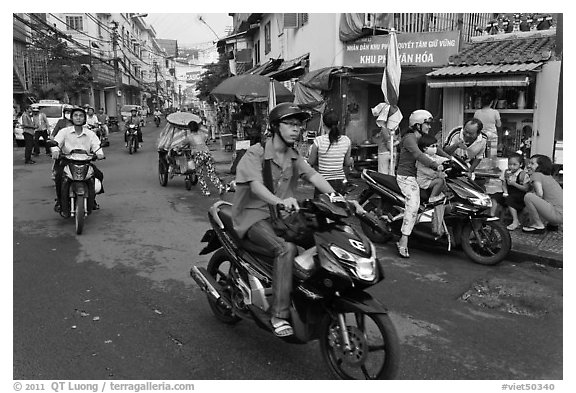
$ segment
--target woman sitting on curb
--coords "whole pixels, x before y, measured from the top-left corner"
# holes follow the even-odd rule
[[[563,223],[563,190],[557,181],[551,176],[552,172],[552,163],[549,157],[537,154],[532,156],[528,165],[528,170],[532,187],[532,191],[527,193],[524,197],[524,201],[531,220],[532,225],[522,228],[523,232],[543,234],[545,230],[545,220],[551,228]]]

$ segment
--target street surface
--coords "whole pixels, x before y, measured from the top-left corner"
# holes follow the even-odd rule
[[[210,256],[199,256],[200,239],[208,228],[207,209],[218,197],[203,197],[197,185],[187,192],[183,177],[170,178],[167,188],[159,186],[156,140],[160,130],[150,120],[144,130],[144,150],[129,156],[120,133],[110,134],[111,147],[105,149],[107,159],[96,163],[104,173],[105,194],[97,196],[101,209],[87,218],[83,235],[75,235],[73,220],[65,220],[53,211],[54,191],[50,176],[51,158],[39,156],[36,165],[23,165],[23,148],[14,148],[13,183],[13,379],[112,379],[213,380],[328,379],[332,378],[321,358],[318,343],[290,346],[246,321],[230,327],[215,320],[203,294],[188,274],[192,264],[205,266]],[[376,247],[386,269],[386,279],[370,291],[388,307],[400,337],[402,353],[399,380],[563,380],[563,270],[530,263],[505,262],[492,268],[471,263],[463,254],[410,248],[411,259],[400,259],[392,243]],[[227,181],[229,164],[216,166]],[[304,187],[303,193],[312,196],[312,190]]]

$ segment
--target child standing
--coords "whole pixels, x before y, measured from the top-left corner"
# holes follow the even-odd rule
[[[507,226],[507,229],[512,231],[518,228],[520,224],[517,213],[525,207],[524,196],[528,190],[529,186],[528,175],[523,169],[523,159],[521,155],[513,152],[508,158],[508,169],[502,173],[501,179],[503,193],[497,193],[492,195],[492,199],[493,205],[491,209],[491,215],[495,215],[498,204],[508,208],[513,220],[511,224]]]
[[[209,149],[205,143],[205,135],[203,135],[199,132],[199,124],[194,121],[189,121],[188,126],[190,133],[188,137],[188,141],[190,144],[192,156],[195,164],[199,182],[203,195],[208,196],[210,195],[207,185],[206,178],[208,176],[211,181],[219,190],[221,196],[226,190],[226,188],[216,174],[214,167],[214,161]]]
[[[431,193],[428,202],[433,203],[439,201],[444,197],[443,190],[445,186],[444,179],[446,175],[442,171],[442,163],[448,160],[448,158],[437,155],[437,139],[431,135],[427,134],[423,134],[418,141],[418,147],[440,166],[437,171],[424,165],[419,161],[415,162],[417,171],[416,177],[416,181],[419,187],[426,190],[431,189]],[[438,238],[443,235],[444,231],[443,224],[444,208],[444,204],[439,204],[434,207],[434,212],[432,220],[432,231]]]

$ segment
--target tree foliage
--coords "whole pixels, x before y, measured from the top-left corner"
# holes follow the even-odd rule
[[[199,100],[204,100],[214,104],[215,101],[210,94],[211,90],[213,89],[229,76],[229,66],[227,56],[221,53],[218,62],[209,64],[202,68],[206,70],[201,74],[200,79],[197,84],[198,96]]]
[[[82,93],[86,93],[89,89],[93,79],[91,72],[81,65],[89,62],[86,55],[70,47],[64,36],[51,31],[39,22],[37,22],[31,45],[28,49],[28,56],[33,66],[33,73],[44,74],[33,79],[31,89],[38,99],[56,99],[64,101],[74,97],[78,98]]]

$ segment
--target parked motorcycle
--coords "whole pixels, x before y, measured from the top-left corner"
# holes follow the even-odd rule
[[[107,137],[106,137],[103,126],[102,122],[98,122],[94,124],[88,124],[88,129],[89,129],[95,132],[99,139],[102,147],[108,147],[110,144]]]
[[[509,232],[497,217],[489,217],[489,211],[492,201],[481,187],[468,177],[469,165],[457,157],[443,163],[446,175],[446,198],[436,203],[427,203],[428,195],[421,189],[421,201],[416,224],[410,237],[414,243],[442,246],[450,251],[455,246],[461,246],[464,252],[473,262],[485,265],[494,265],[500,263],[508,254],[511,248],[511,240]],[[360,177],[366,181],[367,187],[362,193],[358,200],[362,207],[376,218],[377,226],[368,221],[360,222],[364,233],[374,242],[385,243],[393,236],[401,237],[401,229],[404,211],[404,197],[394,177],[371,170],[364,169]],[[444,224],[445,236],[439,237],[432,232],[433,207],[439,204],[445,205]]]
[[[138,131],[139,127],[137,125],[133,124],[129,124],[126,128],[126,133],[127,147],[130,155],[131,154],[136,153],[138,150],[139,145],[138,138]]]
[[[170,179],[177,175],[185,177],[185,186],[187,190],[191,190],[192,186],[197,184],[198,180],[198,176],[196,170],[190,147],[172,148],[169,152],[163,151],[159,151],[159,181],[161,186],[165,187]]]
[[[101,188],[101,184],[99,180],[94,178],[94,169],[91,164],[91,161],[95,160],[96,156],[80,149],[74,149],[67,155],[60,156],[60,160],[64,160],[65,164],[63,173],[62,184],[55,184],[62,189],[60,204],[61,208],[59,212],[63,218],[74,217],[75,223],[76,233],[81,234],[83,230],[85,218],[91,213],[94,205],[94,196],[90,192],[98,193]],[[91,190],[90,184],[93,180],[95,183],[94,191]]]
[[[290,310],[294,335],[282,339],[291,343],[304,343],[318,339],[322,355],[333,376],[344,379],[391,379],[396,376],[399,365],[399,343],[396,331],[385,307],[365,290],[384,279],[383,267],[376,257],[375,249],[370,240],[345,222],[352,212],[343,197],[322,194],[316,199],[301,202],[299,214],[303,214],[309,226],[302,242],[297,242],[299,253],[294,262],[292,304]],[[204,234],[202,241],[209,244],[199,253],[203,255],[214,252],[206,268],[193,266],[190,275],[207,294],[208,303],[217,319],[228,324],[234,324],[243,319],[252,320],[261,328],[270,332],[270,308],[272,292],[273,252],[245,239],[239,239],[233,228],[230,202],[218,201],[210,209],[208,215],[212,228]]]
[[[159,127],[161,122],[160,116],[159,115],[155,115],[154,117],[154,121],[156,125],[156,127]]]

